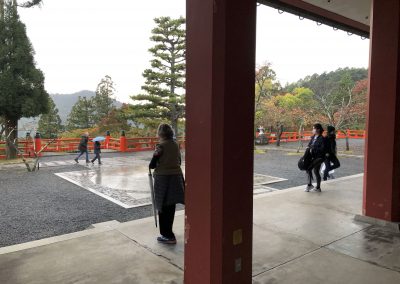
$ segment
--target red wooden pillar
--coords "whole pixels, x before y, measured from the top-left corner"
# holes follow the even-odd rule
[[[110,137],[111,139],[110,131],[107,131],[106,134],[105,144],[104,147],[105,149],[109,149]]]
[[[367,130],[365,167],[364,188],[363,214],[367,216],[394,222],[400,222],[400,75],[400,48],[399,44],[400,36],[400,4],[398,0],[387,0],[383,1],[373,0],[372,5],[369,86],[369,100]]]
[[[125,134],[125,131],[123,130],[121,131],[120,142],[120,152],[126,152],[127,150],[127,142]]]
[[[186,179],[187,183],[185,221],[185,283],[192,284],[216,283],[220,284],[251,283],[252,263],[252,220],[253,198],[253,157],[255,46],[256,0],[187,0],[187,33],[186,128]],[[238,134],[232,139],[232,133]]]
[[[35,151],[37,154],[41,149],[42,145],[41,136],[39,132],[37,132],[34,139],[35,147]],[[42,156],[41,152],[40,154],[38,154],[38,156]]]

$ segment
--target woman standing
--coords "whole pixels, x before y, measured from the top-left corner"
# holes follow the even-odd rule
[[[313,189],[317,192],[321,192],[321,186],[320,188],[321,181],[321,177],[319,172],[321,165],[324,160],[325,154],[325,142],[322,134],[324,130],[321,124],[317,123],[313,125],[313,135],[308,145],[311,154],[312,160],[311,164],[307,171],[308,179],[308,183],[304,192],[308,192]],[[313,176],[312,171],[314,171],[315,179],[316,177],[317,184],[315,188],[312,184]]]
[[[157,242],[168,244],[176,244],[176,239],[172,229],[177,202],[178,203],[184,204],[184,181],[181,167],[181,156],[178,143],[173,139],[174,133],[171,126],[167,124],[161,124],[158,128],[158,135],[160,144],[157,145],[151,161],[149,165],[149,169],[154,169],[154,180],[155,202],[159,217],[159,226],[161,236],[157,238]]]
[[[325,167],[323,179],[325,181],[329,178],[333,178],[333,176],[329,175],[330,171],[340,167],[340,163],[337,157],[337,149],[336,142],[335,127],[331,126],[327,127],[326,146],[326,158],[324,162],[325,163]]]

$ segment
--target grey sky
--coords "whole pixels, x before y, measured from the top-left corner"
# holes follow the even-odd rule
[[[118,100],[128,102],[130,95],[138,93],[143,82],[142,73],[149,65],[150,55],[147,50],[153,45],[149,40],[151,30],[154,26],[153,18],[161,16],[178,17],[185,14],[185,0],[152,0],[144,1],[122,0],[107,1],[103,0],[58,0],[56,1],[45,1],[42,8],[20,9],[21,20],[27,25],[27,31],[36,52],[35,58],[39,67],[44,71],[46,78],[46,87],[49,93],[72,93],[85,89],[94,90],[102,77],[109,74],[115,82]],[[280,14],[274,9],[262,6],[258,8],[257,33],[257,63],[271,61],[279,79],[282,83],[295,81],[308,75],[347,66],[356,67],[368,67],[368,50],[369,40],[363,40],[358,36],[348,36],[344,31],[335,31],[331,28],[323,25],[319,26],[314,22],[307,20],[300,21],[298,17],[286,13]]]

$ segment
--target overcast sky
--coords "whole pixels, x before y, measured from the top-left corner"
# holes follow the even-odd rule
[[[161,16],[179,17],[185,15],[185,0],[148,0],[144,1],[122,0],[59,0],[55,1],[45,0],[42,8],[23,9],[19,10],[22,21],[27,25],[27,31],[36,52],[35,58],[38,66],[45,74],[45,83],[48,93],[72,93],[82,90],[95,90],[102,77],[110,74],[116,86],[117,98],[127,103],[130,96],[139,92],[144,81],[142,75],[143,70],[149,67],[150,54],[147,50],[153,45],[149,39],[151,30],[154,26],[153,18]],[[292,82],[311,74],[334,70],[340,67],[368,67],[369,39],[363,40],[358,36],[350,36],[345,32],[333,29],[305,19],[301,20],[296,16],[287,13],[279,14],[277,10],[259,5],[257,24],[257,63],[270,62],[282,84]]]

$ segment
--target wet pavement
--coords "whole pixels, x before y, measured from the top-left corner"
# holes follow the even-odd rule
[[[103,165],[98,164],[86,166],[86,170],[56,173],[56,175],[94,193],[115,203],[125,208],[130,208],[147,205],[151,204],[151,200],[149,187],[148,166],[148,160],[129,157],[116,157],[103,159]],[[254,184],[256,188],[255,194],[269,192],[272,188],[265,186],[283,181],[287,179],[254,173]],[[183,162],[182,166],[183,172],[186,166]],[[55,165],[58,162],[48,162]]]

